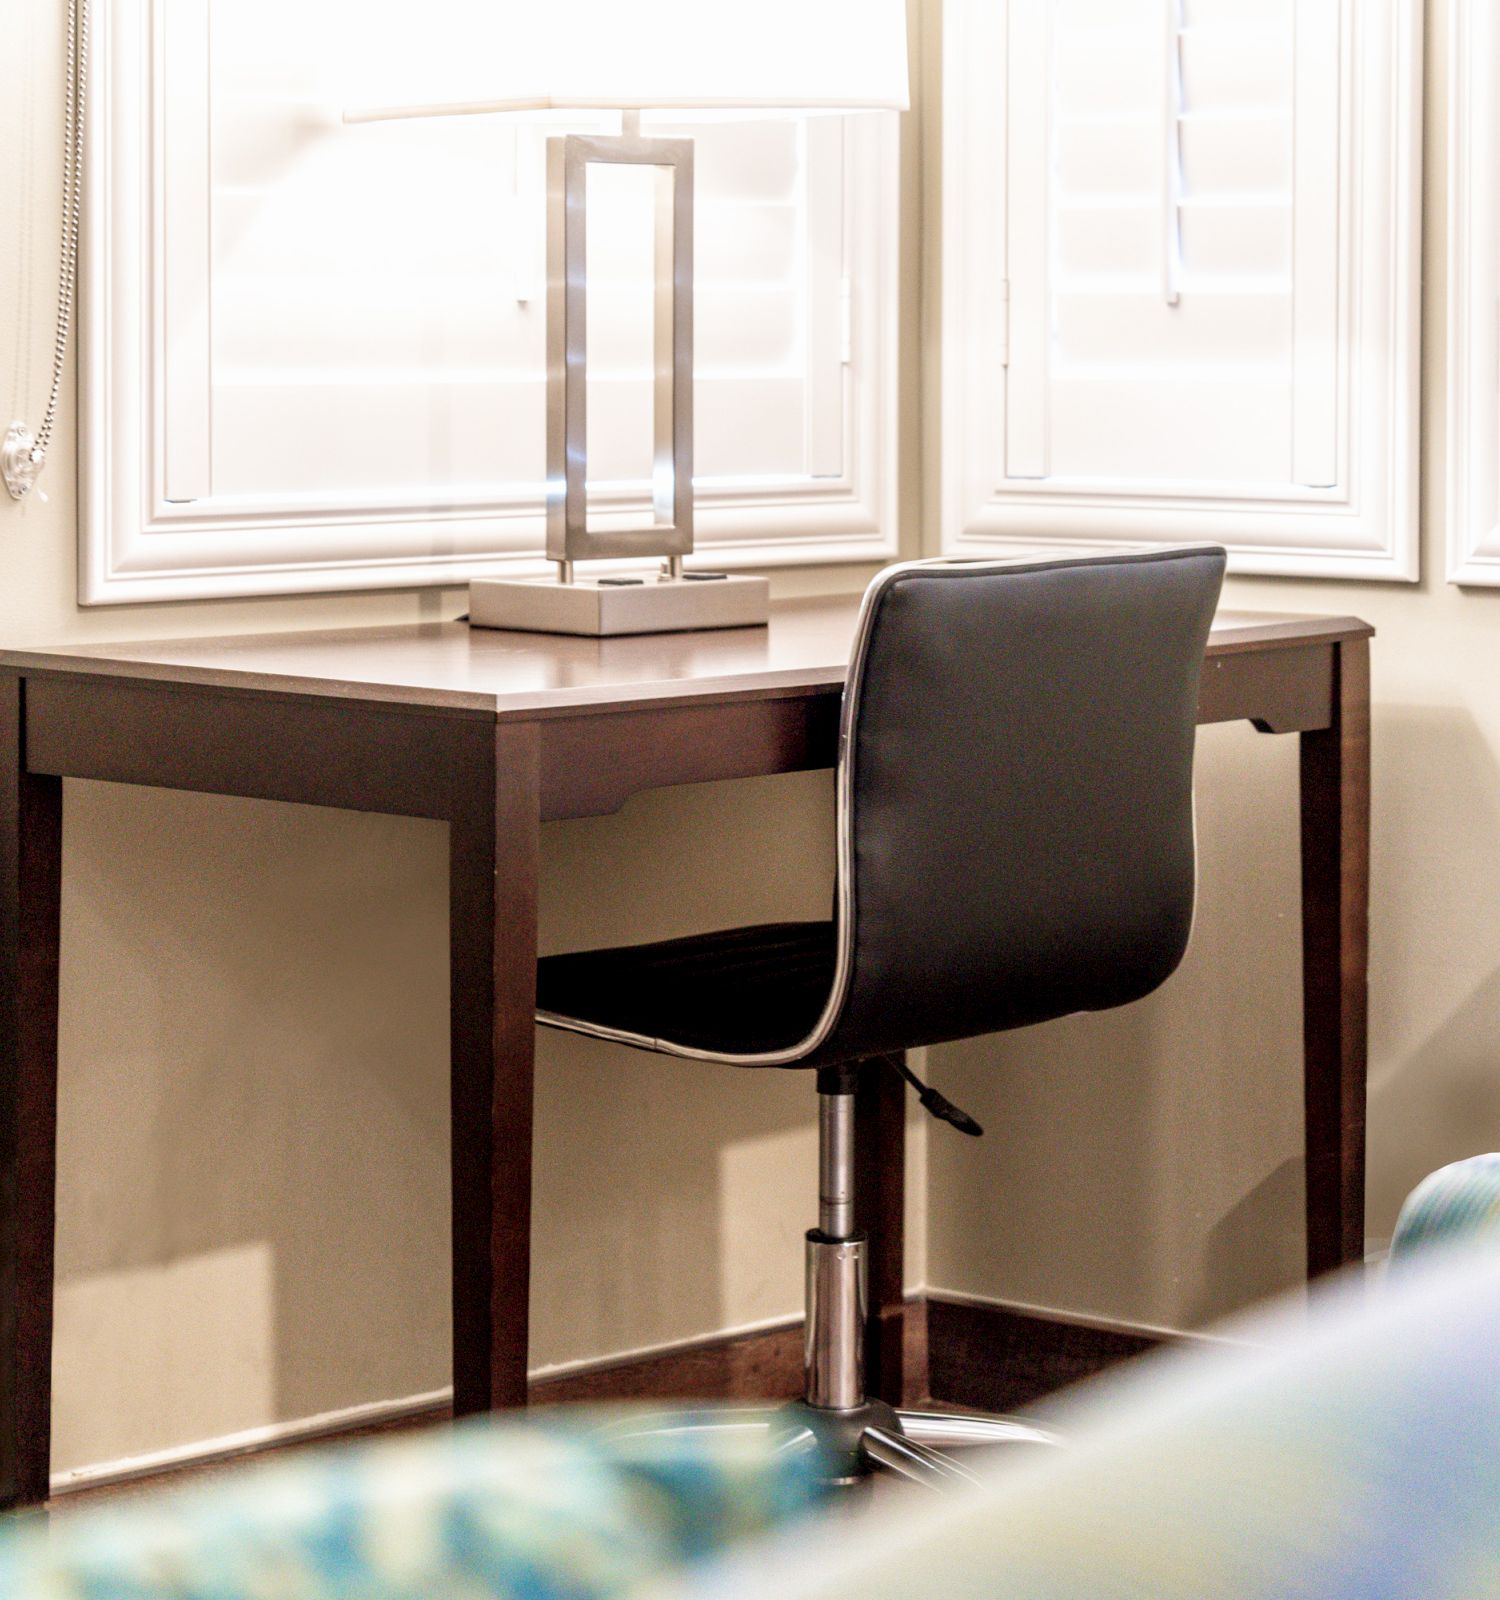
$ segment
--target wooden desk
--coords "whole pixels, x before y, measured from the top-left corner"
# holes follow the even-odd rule
[[[454,1390],[459,1413],[524,1403],[526,1389],[538,839],[541,821],[611,812],[638,789],[830,766],[856,601],[843,598],[781,604],[769,628],[598,641],[474,630],[455,624],[0,652],[0,1505],[41,1501],[48,1491],[53,1259],[62,777],[86,778],[444,819],[450,827],[451,1057]],[[1200,721],[1250,720],[1265,732],[1301,734],[1308,1266],[1318,1274],[1362,1253],[1369,771],[1368,625],[1351,619],[1221,616],[1207,648]],[[862,1096],[863,1158],[884,1175],[872,1201],[873,1382],[884,1393],[900,1382],[891,1333],[900,1329],[901,1100],[895,1086]]]

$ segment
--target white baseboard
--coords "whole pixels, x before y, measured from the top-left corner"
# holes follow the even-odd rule
[[[153,1476],[182,1467],[209,1464],[274,1446],[312,1441],[358,1428],[413,1419],[451,1403],[451,1387],[394,1400],[360,1404],[300,1419],[256,1427],[202,1441],[54,1473],[49,1481],[52,1494],[56,1495]]]
[[[752,1334],[769,1332],[799,1324],[803,1313],[799,1312],[774,1316],[664,1342],[621,1350],[602,1357],[586,1357],[532,1369],[528,1376],[533,1382],[602,1370],[699,1346],[710,1346]]]
[[[1000,1311],[1050,1322],[1103,1332],[1168,1342],[1208,1343],[1238,1346],[1244,1341],[1212,1332],[1179,1329],[1145,1322],[1134,1322],[1025,1302],[928,1287],[925,1291],[926,1300]]]
[[[399,1399],[359,1404],[300,1419],[254,1427],[218,1437],[56,1473],[51,1475],[50,1488],[55,1495],[127,1482],[190,1466],[205,1465],[282,1445],[310,1442],[358,1429],[414,1419],[452,1403],[451,1386]],[[801,1321],[800,1313],[763,1319],[699,1335],[535,1368],[528,1375],[535,1381],[583,1374],[668,1354],[679,1350],[791,1326]]]

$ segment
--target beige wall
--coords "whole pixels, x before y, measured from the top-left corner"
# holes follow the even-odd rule
[[[934,1074],[996,1131],[982,1150],[934,1136],[931,1146],[929,1283],[945,1290],[1151,1323],[1190,1326],[1297,1277],[1301,1189],[1299,1098],[1295,756],[1289,744],[1238,727],[1207,730],[1200,743],[1201,906],[1193,950],[1168,988],[1131,1011],[944,1050]],[[1368,1234],[1388,1238],[1403,1194],[1434,1165],[1500,1145],[1500,591],[1460,591],[1444,582],[1445,163],[1447,0],[1427,0],[1422,490],[1423,578],[1417,586],[1231,579],[1225,599],[1242,608],[1358,613],[1373,623],[1374,771]]]
[[[67,785],[65,822],[54,1471],[66,1471],[337,1409],[431,1392],[448,1382],[446,834],[439,824],[89,784]],[[553,1366],[796,1314],[801,1300],[800,1238],[815,1191],[812,1086],[800,1076],[684,1068],[586,1042],[544,1037],[539,1044],[533,1367]],[[545,948],[827,911],[831,873],[831,786],[825,774],[643,796],[619,817],[548,827],[543,841],[542,936]],[[0,638],[10,644],[379,623],[459,614],[461,591],[83,610],[75,605],[74,388],[70,382],[40,502],[0,501]],[[50,370],[60,164],[62,0],[0,0],[0,406],[36,425]],[[778,592],[861,587],[869,568],[773,574]],[[913,1127],[914,1205],[922,1203],[924,1130]],[[908,271],[908,360],[915,349],[916,271]],[[923,1228],[914,1212],[911,1278],[920,1281]]]
[[[61,1470],[443,1385],[446,1375],[444,830],[432,823],[70,784],[66,833],[56,1467]],[[1203,894],[1193,951],[1168,990],[1131,1011],[941,1051],[934,1071],[992,1130],[982,1144],[914,1132],[912,1283],[1142,1322],[1188,1325],[1296,1277],[1300,1194],[1295,752],[1290,742],[1226,727],[1202,739]],[[1401,1192],[1436,1162],[1500,1143],[1500,980],[1500,695],[1500,595],[1460,594],[1442,583],[1442,0],[1429,28],[1425,582],[1413,588],[1238,580],[1232,602],[1288,610],[1355,610],[1378,624],[1370,1232],[1387,1233]],[[794,1076],[710,1073],[544,1036],[539,1055],[534,1365],[580,1360],[794,1312],[813,1154],[806,1083]],[[643,796],[616,818],[549,827],[544,843],[543,937],[546,947],[675,931],[746,916],[817,914],[827,902],[831,797],[817,775]],[[40,504],[0,501],[0,638],[10,643],[379,622],[457,613],[457,593],[412,593],[81,612],[75,605],[72,390]],[[0,148],[23,159],[0,161],[0,402],[33,421],[45,386],[51,332],[61,0],[0,0]],[[931,376],[932,297],[918,304],[916,254],[935,262],[932,207],[922,228],[916,137],[908,140],[906,372]],[[916,461],[923,383],[907,384],[904,470],[908,549],[936,487]],[[858,587],[865,571],[778,575],[779,586]],[[924,33],[932,33],[939,0],[912,0]],[[929,138],[926,193],[938,172]]]

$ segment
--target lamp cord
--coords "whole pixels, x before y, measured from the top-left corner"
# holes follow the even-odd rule
[[[34,437],[18,422],[6,437],[5,479],[12,496],[18,499],[30,491],[43,465],[54,431],[66,365],[67,350],[75,312],[83,181],[86,89],[88,73],[89,20],[88,0],[68,0],[63,157],[63,188],[58,306],[51,384],[42,421]]]

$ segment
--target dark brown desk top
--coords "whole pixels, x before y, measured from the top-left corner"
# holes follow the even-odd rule
[[[597,639],[475,629],[457,622],[0,651],[0,667],[34,674],[101,677],[128,682],[153,681],[320,699],[397,703],[507,718],[565,715],[587,709],[622,709],[651,703],[770,697],[789,690],[837,689],[843,682],[859,602],[857,595],[778,602],[769,627]],[[1372,628],[1356,618],[1222,612],[1215,621],[1209,657],[1283,644],[1315,643],[1370,634]]]

